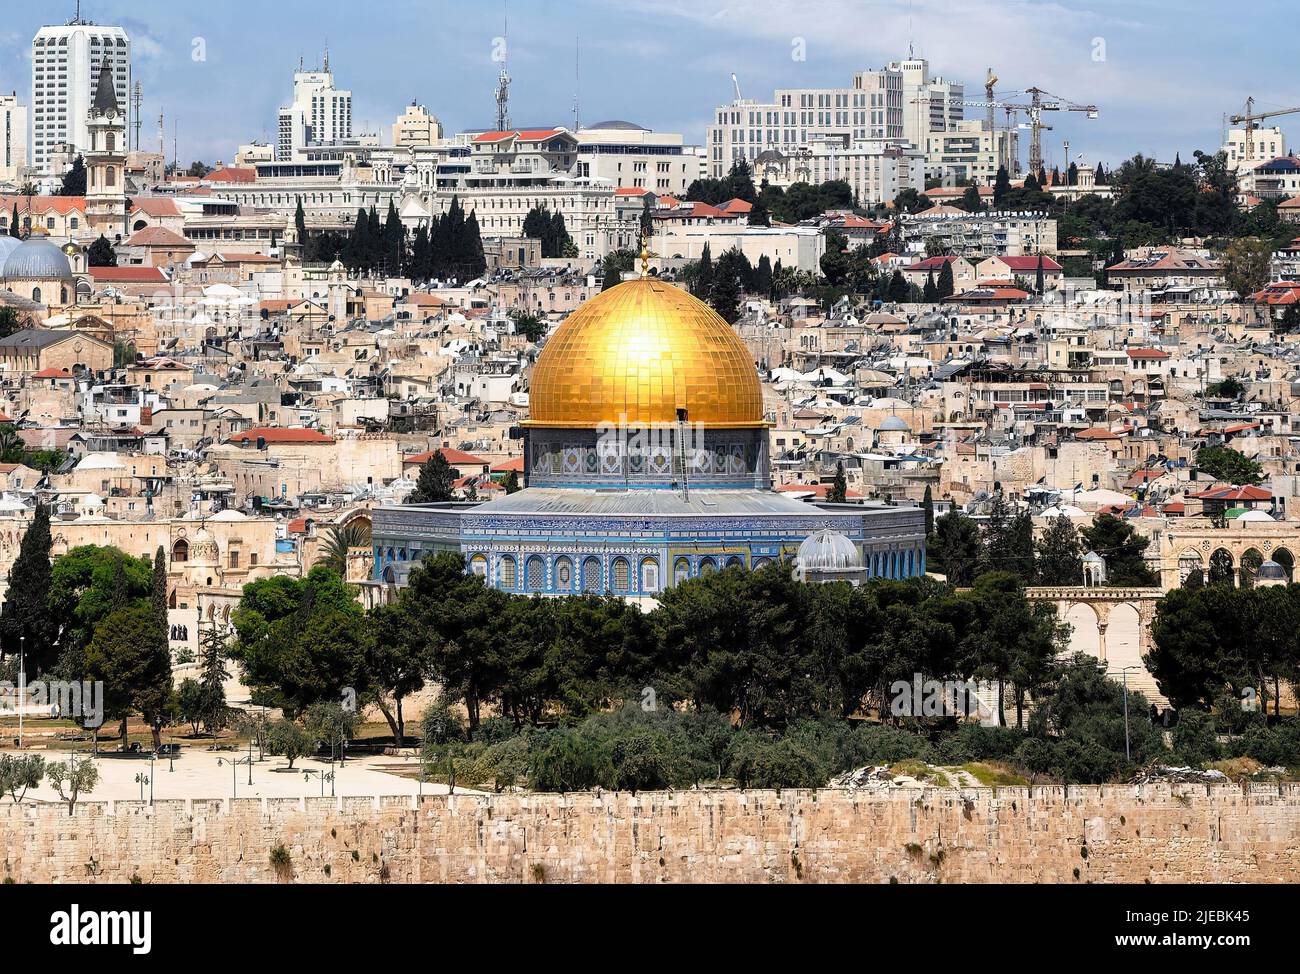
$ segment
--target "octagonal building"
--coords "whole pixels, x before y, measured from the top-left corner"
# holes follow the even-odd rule
[[[401,587],[416,564],[432,551],[462,551],[469,568],[501,590],[526,594],[611,593],[633,599],[653,599],[665,586],[735,565],[756,568],[777,559],[793,560],[802,541],[825,529],[847,538],[860,551],[864,576],[906,577],[924,574],[924,513],[918,506],[806,503],[772,490],[762,389],[748,349],[724,319],[686,291],[644,274],[594,296],[566,319],[547,341],[530,376],[530,417],[524,422],[524,490],[486,502],[457,502],[379,507],[373,517],[375,583]]]

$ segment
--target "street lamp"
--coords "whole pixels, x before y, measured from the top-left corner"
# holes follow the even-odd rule
[[[242,764],[249,764],[250,768],[249,781],[251,786],[251,755],[247,758],[218,758],[217,764],[220,766],[228,762],[232,768],[232,798],[237,797],[237,767]]]
[[[336,774],[334,770],[329,771],[310,769],[304,769],[303,773],[304,777],[304,781],[309,781],[312,776],[318,777],[320,781],[321,797],[325,797],[323,788],[326,780],[330,781],[331,787],[331,797],[335,797],[334,783]]]
[[[22,748],[23,725],[24,721],[25,683],[25,635],[20,635],[19,685],[18,700],[18,748]]]
[[[1131,754],[1130,731],[1127,683],[1127,672],[1131,670],[1138,670],[1143,668],[1136,664],[1130,664],[1119,669],[1121,675],[1124,692],[1124,711],[1125,733],[1126,760],[1131,761]],[[1105,667],[1104,662],[1101,666]]]

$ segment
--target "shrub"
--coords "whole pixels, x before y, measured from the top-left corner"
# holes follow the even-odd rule
[[[943,763],[962,764],[975,761],[992,760],[1003,760],[1011,757],[1026,738],[1023,732],[1015,728],[996,726],[986,726],[976,723],[962,723],[955,732],[940,742],[938,746],[939,758]]]
[[[1179,713],[1179,719],[1173,730],[1173,753],[1170,758],[1172,762],[1200,767],[1219,759],[1222,755],[1222,749],[1217,741],[1214,717],[1201,711],[1185,709]]]
[[[530,770],[531,785],[535,790],[557,792],[588,790],[597,786],[612,787],[613,770],[609,754],[602,743],[570,728],[551,732],[545,744],[539,748],[533,757]]]

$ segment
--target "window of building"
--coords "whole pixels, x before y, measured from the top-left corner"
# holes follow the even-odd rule
[[[501,587],[505,589],[512,589],[516,587],[516,563],[513,557],[507,556],[501,559],[500,565]]]

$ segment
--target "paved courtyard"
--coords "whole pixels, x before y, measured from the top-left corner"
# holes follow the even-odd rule
[[[259,763],[254,749],[250,784],[250,768],[244,763],[231,767],[231,759],[247,760],[248,750],[213,752],[201,746],[182,748],[182,754],[172,763],[161,759],[154,762],[151,774],[149,757],[106,752],[94,759],[99,769],[99,782],[91,794],[83,796],[88,801],[139,799],[142,791],[136,775],[151,776],[154,799],[249,797],[283,797],[320,796],[322,783],[317,773],[331,771],[329,761],[299,758],[291,772],[283,758],[269,756]],[[405,770],[412,772],[419,766],[413,757],[375,756],[349,757],[345,764],[333,764],[335,796],[416,795],[421,788],[418,779],[393,772]],[[40,787],[29,792],[25,801],[58,801],[58,795],[46,780]],[[52,750],[25,752],[40,754],[48,763],[68,759],[67,753]],[[425,794],[446,794],[447,785],[427,782],[422,786]],[[324,781],[324,795],[331,795],[331,782]],[[150,783],[143,784],[144,798],[149,799]],[[457,786],[457,793],[471,791]]]

